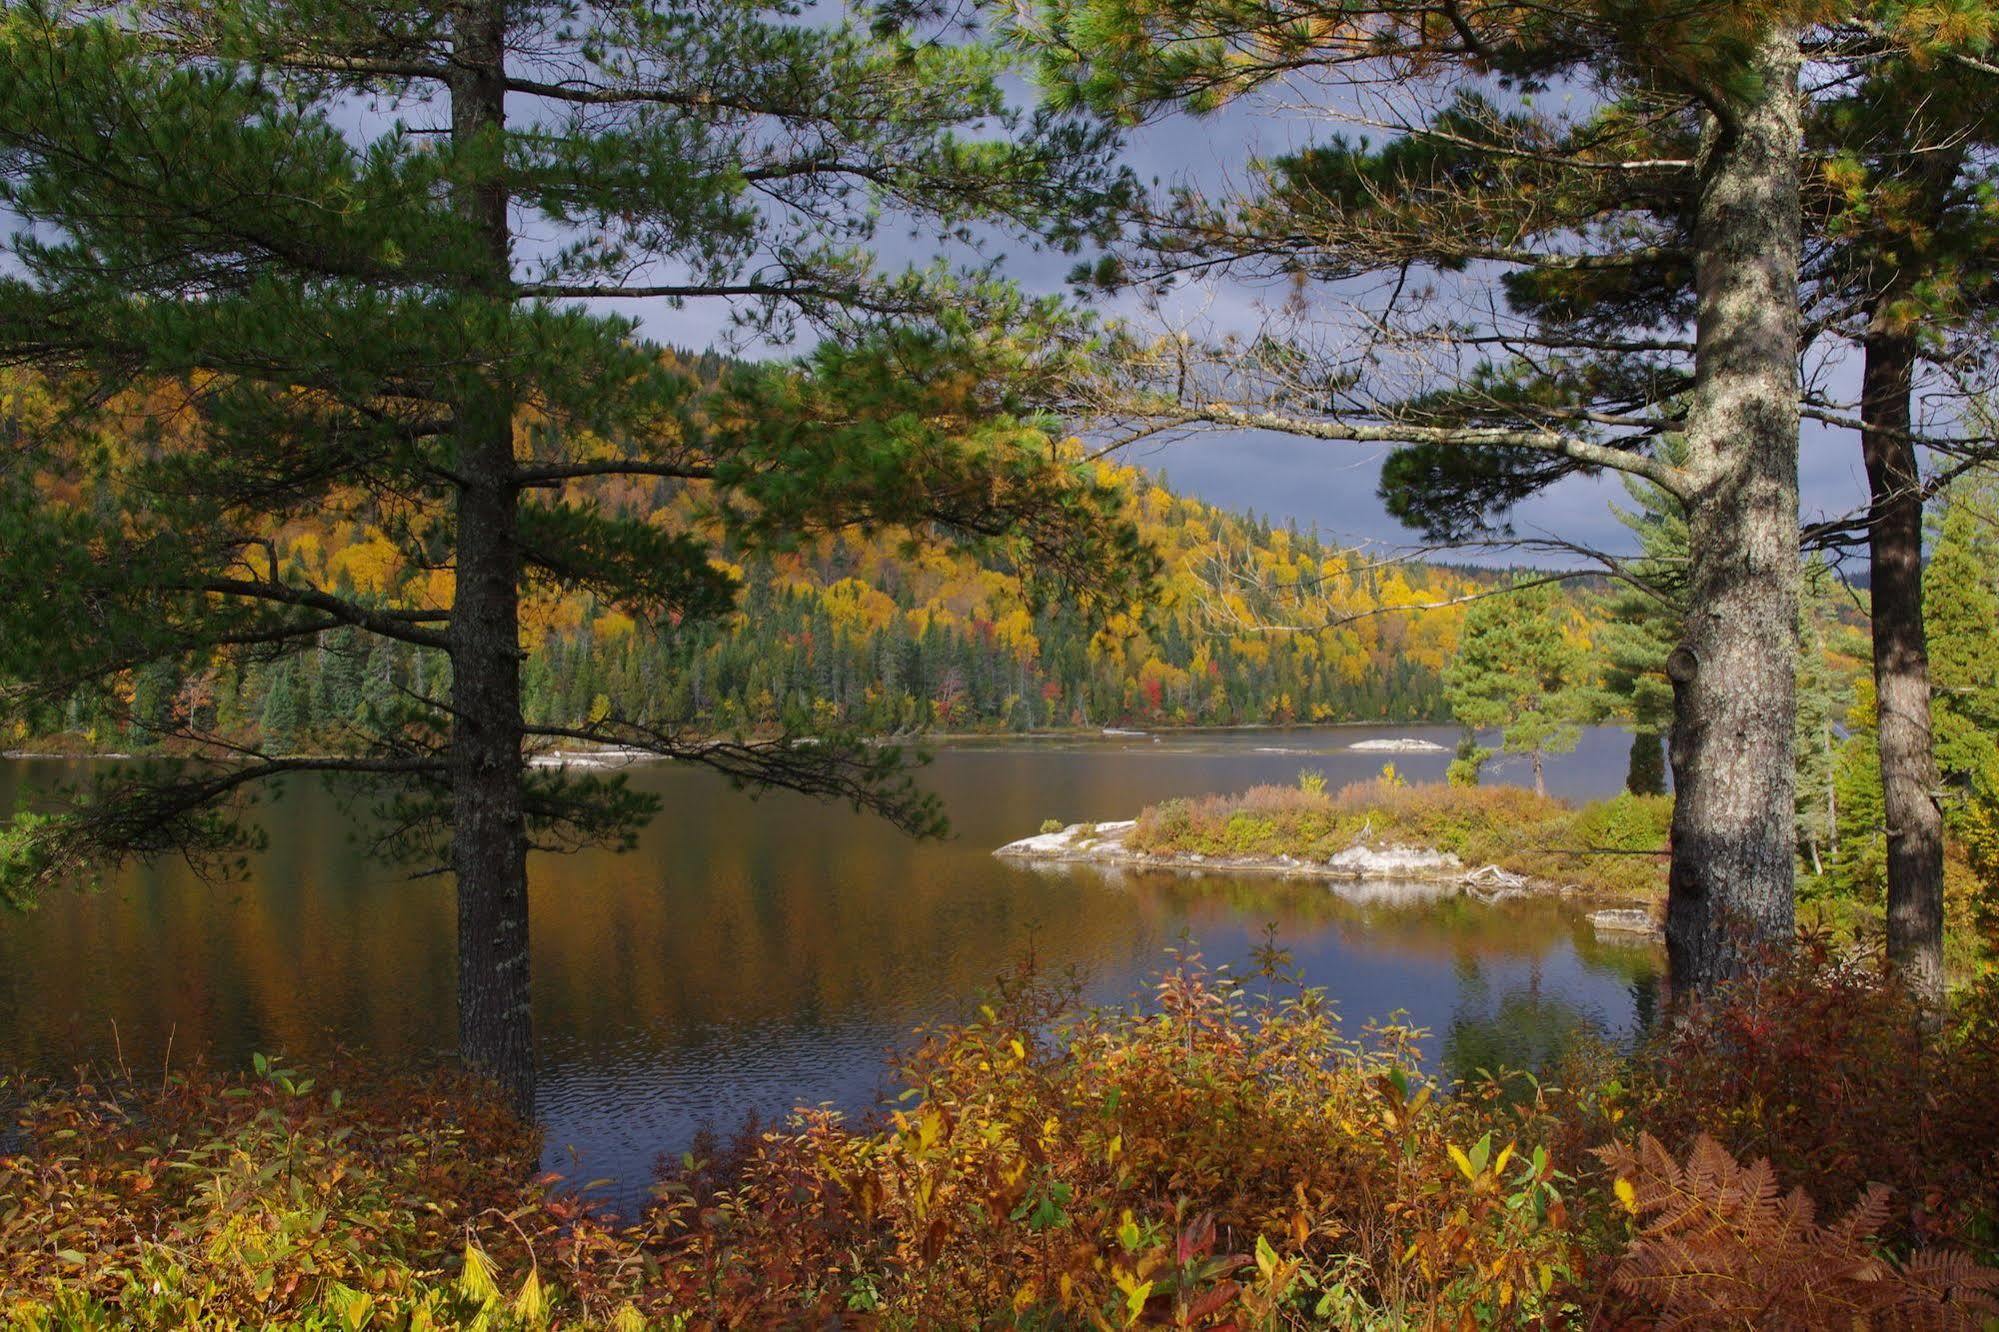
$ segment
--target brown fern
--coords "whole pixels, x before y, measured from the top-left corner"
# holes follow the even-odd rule
[[[1813,1203],[1802,1188],[1783,1192],[1767,1159],[1743,1166],[1710,1137],[1700,1137],[1683,1167],[1658,1140],[1645,1133],[1636,1146],[1620,1143],[1598,1150],[1639,1222],[1638,1232],[1613,1275],[1613,1287],[1657,1313],[1659,1328],[1783,1328],[1978,1329],[1999,1312],[1999,1272],[1979,1265],[1960,1251],[1922,1250],[1899,1267],[1877,1251],[1874,1240],[1889,1216],[1889,1190],[1871,1185],[1854,1207],[1830,1226],[1818,1224]]]

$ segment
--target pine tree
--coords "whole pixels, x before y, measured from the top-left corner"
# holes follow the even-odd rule
[[[628,745],[721,770],[733,780],[853,800],[920,832],[938,821],[893,754],[844,737],[802,747],[788,736],[711,745],[646,715],[540,725],[522,716],[522,600],[534,589],[586,592],[647,625],[689,625],[726,615],[737,591],[708,534],[665,532],[618,507],[615,486],[640,482],[705,487],[721,531],[747,550],[841,527],[899,528],[1030,564],[1092,602],[1124,599],[1151,564],[1109,491],[1063,457],[1038,414],[1051,375],[1089,350],[1080,324],[1051,302],[1028,302],[982,269],[879,269],[872,238],[893,217],[969,240],[982,227],[1074,244],[1124,188],[1099,128],[1008,106],[1005,56],[920,29],[929,11],[889,5],[819,22],[761,0],[701,4],[266,0],[106,8],[31,0],[0,10],[0,200],[14,224],[0,282],[0,362],[37,365],[67,409],[0,480],[0,672],[42,697],[96,689],[149,664],[307,653],[329,630],[356,630],[448,661],[340,756],[216,753],[191,734],[185,764],[112,773],[66,814],[9,834],[16,892],[138,854],[231,855],[244,838],[227,806],[263,779],[314,769],[377,785],[413,853],[449,864],[458,886],[460,1051],[525,1113],[533,1107],[526,868],[528,850],[630,845],[656,804],[615,779],[529,767],[535,747],[572,742]],[[693,374],[604,303],[645,299],[664,315],[684,302],[725,302],[747,332],[824,339],[801,361]],[[376,527],[410,581],[389,593],[342,591],[287,550],[285,525],[307,519]],[[48,482],[78,501],[48,504]]]
[[[1928,633],[1925,623],[1923,444],[1929,444],[1917,400],[1923,360],[1949,364],[1986,342],[1999,221],[1991,207],[1995,134],[1990,108],[1999,80],[1986,52],[1999,10],[1987,0],[1961,0],[1945,8],[1880,4],[1859,10],[1872,27],[1857,38],[1865,57],[1816,104],[1805,130],[1832,191],[1818,211],[1823,236],[1813,319],[1858,345],[1863,358],[1857,421],[1869,495],[1863,534],[1848,528],[1834,539],[1867,544],[1881,789],[1887,840],[1887,955],[1922,1001],[1935,1005],[1943,1000],[1944,828],[1936,787]],[[1955,454],[1968,451],[1963,442],[1941,441]]]
[[[1313,104],[1387,133],[1380,146],[1336,137],[1268,164],[1248,198],[1214,203],[1182,193],[1144,217],[1135,278],[1148,284],[1231,265],[1308,281],[1375,277],[1382,302],[1361,322],[1362,350],[1318,328],[1270,331],[1207,358],[1176,337],[1136,348],[1126,375],[1141,391],[1103,390],[1124,411],[1150,407],[1150,419],[1402,445],[1383,475],[1409,521],[1446,540],[1482,526],[1489,513],[1574,473],[1605,467],[1640,476],[1678,496],[1689,510],[1689,612],[1675,668],[1675,808],[1667,941],[1677,989],[1698,992],[1737,972],[1762,942],[1792,934],[1794,869],[1791,731],[1796,585],[1802,62],[1808,15],[1787,4],[1620,5],[1265,4],[1257,0],[1048,0],[1021,25],[1042,56],[1045,80],[1077,99],[1135,118],[1168,106],[1201,112],[1281,79],[1333,84]],[[1455,380],[1483,345],[1452,298],[1483,274],[1511,301],[1544,292],[1564,300],[1564,317],[1493,329],[1491,345],[1551,349],[1435,389],[1424,370],[1440,362]],[[1596,322],[1587,289],[1597,275],[1660,292],[1646,319],[1625,306]],[[1563,372],[1565,349],[1589,344],[1605,355],[1574,377]],[[1685,464],[1660,460],[1655,440],[1674,429],[1686,436]],[[1543,389],[1535,358],[1553,363],[1561,391]],[[1554,86],[1580,92],[1571,115],[1567,98],[1527,99]],[[1128,271],[1110,263],[1096,275],[1120,283]]]
[[[1587,652],[1570,637],[1566,604],[1550,583],[1518,582],[1513,591],[1478,601],[1466,615],[1458,648],[1445,673],[1445,693],[1454,718],[1468,730],[1498,729],[1503,751],[1530,755],[1536,793],[1546,795],[1544,755],[1572,751],[1595,704]]]
[[[1233,266],[1305,281],[1375,279],[1380,299],[1350,329],[1319,327],[1303,295],[1285,308],[1308,312],[1204,362],[1175,337],[1150,348],[1155,379],[1176,386],[1177,418],[1406,445],[1383,470],[1390,507],[1438,539],[1492,532],[1492,517],[1562,476],[1603,466],[1643,474],[1655,440],[1683,430],[1693,446],[1687,462],[1650,475],[1690,503],[1692,613],[1685,638],[1673,895],[1668,934],[1685,982],[1733,967],[1737,926],[1778,939],[1789,934],[1790,804],[1784,697],[1796,559],[1778,540],[1792,525],[1797,411],[1858,429],[1871,490],[1866,519],[1819,529],[1814,538],[1866,542],[1873,565],[1875,668],[1884,704],[1882,760],[1894,828],[1889,951],[1920,993],[1941,986],[1941,846],[1927,772],[1917,415],[1910,406],[1920,360],[1980,356],[1995,247],[1990,112],[1999,74],[1987,51],[1999,14],[1987,0],[1804,7],[1780,4],[1346,5],[1219,0],[1048,0],[1031,35],[1077,93],[1141,115],[1169,99],[1200,112],[1277,79],[1359,87],[1352,97],[1312,95],[1315,113],[1363,128],[1258,166],[1248,196],[1214,205],[1182,192],[1151,213],[1138,279],[1152,283]],[[1822,398],[1784,369],[1800,330],[1860,347],[1865,363],[1860,408]],[[1416,372],[1375,376],[1400,348]],[[1754,787],[1759,814],[1743,818],[1742,794]]]

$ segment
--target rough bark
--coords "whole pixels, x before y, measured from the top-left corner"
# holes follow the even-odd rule
[[[1670,752],[1676,790],[1667,927],[1669,969],[1676,996],[1702,992],[1741,972],[1762,944],[1788,938],[1794,927],[1794,787],[1793,750],[1797,607],[1798,275],[1801,230],[1799,61],[1796,32],[1779,27],[1761,39],[1756,59],[1760,88],[1709,119],[1700,157],[1695,225],[1696,379],[1687,422],[1690,607],[1683,640],[1668,659],[1676,699]]]
[[[1935,794],[1927,649],[1923,613],[1923,510],[1916,448],[1909,435],[1916,345],[1911,334],[1887,324],[1884,299],[1874,312],[1864,344],[1862,447],[1870,489],[1870,556],[1873,675],[1878,703],[1879,768],[1882,785],[1887,853],[1887,938],[1889,958],[1919,1000],[1936,1005],[1943,995],[1943,819]]]
[[[492,1078],[523,1118],[534,1113],[534,1070],[529,979],[529,931],[521,752],[518,497],[513,450],[513,402],[502,365],[468,370],[456,399],[456,590],[448,638],[453,669],[450,771],[453,805],[452,861],[457,885],[460,1058]],[[504,123],[504,2],[488,0],[458,10],[452,100],[454,138],[462,145],[500,132]],[[483,246],[483,283],[494,300],[506,300],[511,273],[507,188],[495,153],[481,155],[487,175],[458,182],[457,207]]]

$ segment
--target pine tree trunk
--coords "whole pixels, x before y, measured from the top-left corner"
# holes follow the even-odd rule
[[[523,1119],[534,1114],[534,1070],[529,980],[529,931],[522,779],[518,600],[519,552],[511,393],[500,367],[467,370],[457,399],[456,584],[448,641],[453,668],[450,773],[453,802],[452,858],[458,897],[458,991],[461,1059],[492,1078]],[[488,0],[458,10],[452,97],[454,137],[461,146],[483,136],[497,136],[504,125],[504,2]],[[511,275],[507,185],[497,176],[458,183],[458,207],[485,246],[484,287],[495,302],[508,299]]]
[[[1742,971],[1757,947],[1791,936],[1795,920],[1793,725],[1796,663],[1798,390],[1796,365],[1801,208],[1797,33],[1781,26],[1762,38],[1757,55],[1760,92],[1736,100],[1726,123],[1712,115],[1702,142],[1695,227],[1697,373],[1688,419],[1690,594],[1684,639],[1668,659],[1676,702],[1670,745],[1676,791],[1667,928],[1669,971],[1677,995],[1704,992]]]
[[[1873,676],[1878,700],[1879,768],[1883,794],[1887,857],[1887,941],[1889,958],[1919,1000],[1935,1006],[1943,997],[1943,830],[1933,763],[1928,662],[1923,612],[1923,507],[1916,449],[1909,437],[1915,346],[1911,335],[1889,329],[1878,306],[1864,341],[1862,446],[1870,489],[1870,555]]]
[[[1532,767],[1535,793],[1539,796],[1545,797],[1547,792],[1544,769],[1544,757],[1541,749],[1537,748],[1532,753]]]

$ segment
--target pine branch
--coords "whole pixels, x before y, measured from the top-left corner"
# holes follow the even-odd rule
[[[1653,458],[1546,429],[1451,427],[1387,424],[1357,424],[1334,419],[1295,417],[1271,411],[1248,410],[1217,403],[1201,407],[1168,409],[1163,415],[1180,422],[1203,422],[1240,429],[1259,429],[1331,441],[1424,444],[1474,448],[1508,447],[1531,450],[1638,476],[1683,499],[1691,493],[1691,482],[1679,468]]]

